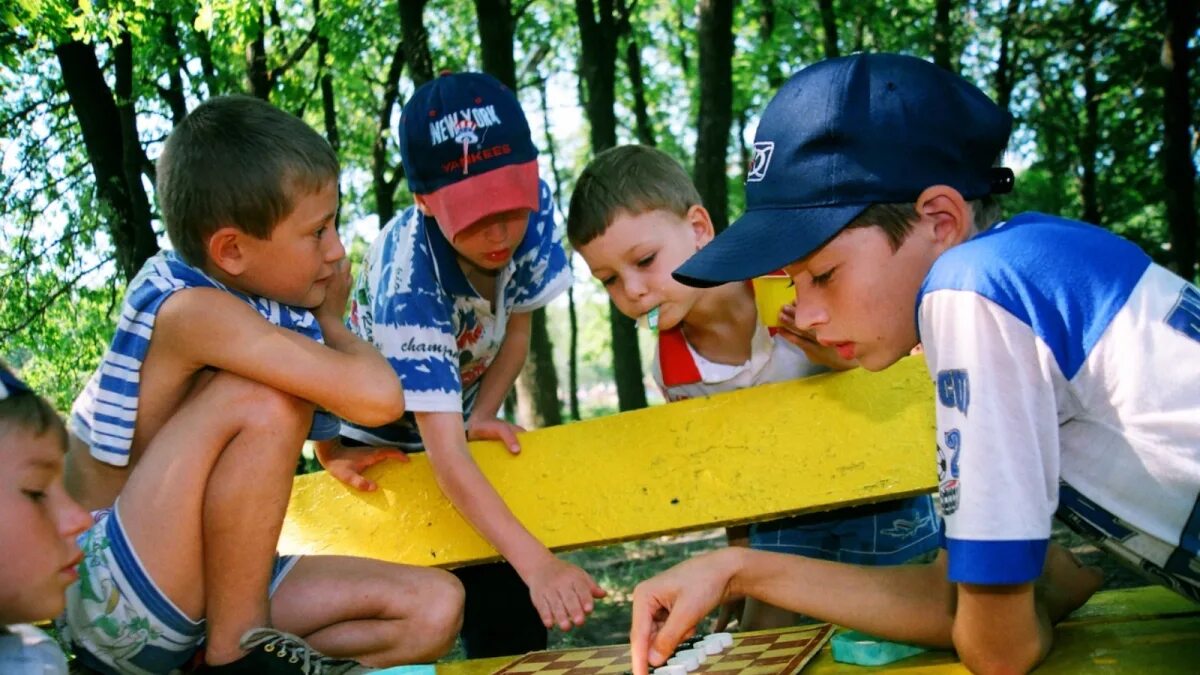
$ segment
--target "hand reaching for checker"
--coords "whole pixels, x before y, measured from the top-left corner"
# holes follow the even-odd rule
[[[734,597],[728,589],[734,570],[728,555],[733,549],[723,549],[690,559],[638,585],[633,592],[632,622],[630,635],[631,655],[634,675],[648,675],[651,666],[661,666],[679,643],[693,633],[696,625],[714,608]]]

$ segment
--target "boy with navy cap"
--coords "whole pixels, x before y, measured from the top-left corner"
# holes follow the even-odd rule
[[[560,560],[522,526],[477,467],[468,451],[467,440],[496,439],[517,454],[519,428],[496,417],[528,354],[531,312],[547,304],[570,284],[571,276],[555,225],[549,188],[538,179],[537,155],[523,111],[513,93],[486,73],[445,74],[419,88],[405,106],[399,123],[402,160],[416,203],[386,225],[368,251],[352,295],[350,329],[379,348],[404,385],[407,411],[402,419],[379,428],[343,423],[340,441],[318,445],[318,457],[332,474],[353,487],[370,491],[377,487],[360,472],[387,457],[403,459],[403,451],[427,451],[441,487],[459,510],[509,562],[458,570],[467,590],[463,637],[468,656],[474,658],[544,649],[551,624],[565,630],[581,624],[603,592],[585,570]]]
[[[769,104],[758,129],[744,217],[685,263],[674,275],[686,284],[707,285],[748,278],[783,266],[797,286],[796,325],[871,371],[887,368],[921,342],[936,390],[939,491],[945,523],[945,549],[932,565],[874,569],[733,549],[694,559],[640,585],[635,592],[632,634],[634,672],[644,675],[710,607],[744,594],[889,639],[955,648],[966,665],[976,671],[1026,671],[1042,660],[1052,643],[1051,625],[1088,599],[1102,580],[1048,540],[1055,515],[1105,550],[1188,598],[1200,599],[1200,290],[1154,263],[1133,244],[1096,227],[1042,214],[1025,213],[993,228],[991,195],[1011,189],[1012,173],[993,166],[1008,139],[1011,117],[965,80],[919,59],[894,55],[858,55],[819,63],[795,75]]]

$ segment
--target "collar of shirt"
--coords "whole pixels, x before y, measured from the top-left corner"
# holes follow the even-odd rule
[[[435,272],[443,289],[451,295],[473,298],[482,298],[479,294],[470,284],[458,263],[458,254],[442,232],[435,219],[420,214],[420,218],[424,228],[428,244],[432,253],[435,267]]]

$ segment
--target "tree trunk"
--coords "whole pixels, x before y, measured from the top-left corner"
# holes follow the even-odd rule
[[[593,153],[597,154],[616,145],[615,94],[615,61],[619,34],[616,28],[613,0],[576,0],[576,11],[580,34],[581,45],[579,61],[580,79],[585,95],[583,103],[590,125],[590,138]],[[619,410],[629,410],[645,407],[647,403],[642,376],[641,359],[636,330],[633,321],[623,316],[610,301],[609,316],[612,339],[614,380],[616,384]]]
[[[322,17],[320,0],[313,0],[314,20],[318,33],[316,41],[317,47],[317,64],[322,101],[323,119],[327,139],[336,154],[340,149],[340,138],[337,121],[336,108],[336,102],[331,69],[327,63],[329,52],[329,40],[325,31],[321,30],[325,23]]]
[[[1193,55],[1187,43],[1197,30],[1197,0],[1176,0],[1167,4],[1167,26],[1162,55],[1162,65],[1166,72],[1164,91],[1164,134],[1163,157],[1166,189],[1166,206],[1175,270],[1186,279],[1200,279],[1197,262],[1200,257],[1200,241],[1197,234],[1197,218],[1195,197],[1196,183],[1196,171],[1191,154],[1191,116],[1193,111],[1189,88]]]
[[[822,23],[824,40],[824,53],[826,58],[837,58],[840,54],[838,40],[838,31],[835,11],[833,0],[819,0],[818,3]]]
[[[416,88],[434,78],[433,61],[429,46],[429,34],[423,20],[423,12],[428,0],[399,0],[398,5],[400,22],[401,44],[408,67],[409,76]]]
[[[518,394],[518,419],[520,424],[530,429],[562,424],[561,404],[558,398],[558,379],[553,360],[553,346],[547,329],[545,308],[532,312],[529,354],[516,383]],[[477,20],[481,41],[481,52],[484,71],[492,75],[515,92],[517,91],[515,63],[513,52],[515,22],[509,0],[475,0]]]
[[[933,57],[936,64],[951,72],[957,72],[952,56],[952,27],[950,22],[951,0],[937,0],[935,7]]]
[[[515,60],[513,54],[513,46],[515,25],[510,0],[475,0],[483,70],[495,77],[515,92],[517,91]]]
[[[395,193],[403,174],[401,166],[392,167],[388,161],[387,145],[391,132],[391,120],[399,95],[399,80],[405,61],[405,53],[402,39],[396,45],[387,73],[372,146],[372,182],[380,228],[390,221],[395,214]]]
[[[253,29],[254,33],[246,48],[246,55],[247,75],[250,93],[254,96],[263,100],[269,100],[271,86],[265,43],[265,18],[260,4],[258,15],[258,20]]]
[[[121,99],[120,107],[108,86],[92,46],[76,40],[57,45],[55,51],[71,106],[79,123],[89,161],[94,173],[97,195],[105,212],[102,218],[106,223],[115,248],[118,272],[127,280],[131,279],[146,260],[158,251],[157,240],[150,223],[149,202],[141,180],[144,158],[137,130],[132,97],[132,50],[129,33],[123,32],[119,43],[113,47],[116,86]]]
[[[170,56],[168,66],[168,88],[158,87],[160,94],[171,110],[173,125],[178,125],[184,118],[188,111],[181,72],[185,69],[183,53],[174,20],[174,15],[169,12],[160,12],[160,18],[163,22],[161,32],[163,42],[167,46]]]
[[[766,67],[766,78],[769,90],[774,92],[783,84],[785,77],[781,71],[775,52],[775,45],[773,37],[777,19],[777,11],[774,0],[760,0],[759,25],[759,35],[760,49],[767,50]],[[825,27],[827,50],[829,42],[828,35],[833,34],[833,46],[836,51],[836,23],[831,30],[829,26]],[[824,14],[821,15],[824,23]],[[825,0],[831,3],[833,0]],[[832,13],[832,5],[829,9]]]
[[[634,110],[636,125],[636,135],[640,144],[652,147],[657,146],[652,122],[649,113],[646,99],[640,46],[631,31],[627,38],[624,58],[634,100]]]
[[[734,0],[699,0],[699,77],[700,99],[697,139],[693,179],[718,233],[728,225],[728,196],[727,157],[732,121],[732,65],[733,45],[732,24]]]
[[[1020,0],[1008,0],[1000,28],[999,51],[996,72],[997,105],[1006,111],[1010,109],[1012,92],[1015,86],[1015,79],[1017,58],[1012,55],[1015,47],[1013,38],[1014,24],[1018,19],[1020,10]]]

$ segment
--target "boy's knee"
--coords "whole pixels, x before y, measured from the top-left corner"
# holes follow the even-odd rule
[[[425,639],[421,642],[428,647],[426,657],[432,660],[443,656],[452,649],[462,626],[465,597],[465,591],[462,584],[453,574],[440,570],[429,570],[434,573],[422,585],[421,612],[413,617]]]
[[[311,403],[261,383],[228,373],[217,373],[209,387],[219,387],[216,393],[228,415],[236,415],[244,428],[280,429],[301,428],[306,431],[311,423],[313,408]]]

